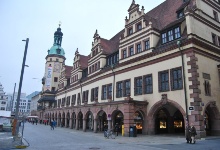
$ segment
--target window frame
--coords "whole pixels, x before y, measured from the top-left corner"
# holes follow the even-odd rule
[[[116,82],[116,97],[118,98],[123,97],[123,81],[120,81]],[[119,87],[120,84],[120,89]]]
[[[170,70],[171,85],[171,90],[173,91],[178,90],[182,90],[183,88],[183,82],[184,78],[183,80],[183,74],[182,67],[176,67],[178,68],[174,68]],[[181,74],[177,73],[177,78],[175,78],[174,72],[176,72],[177,71],[182,71],[179,73]],[[176,81],[178,85],[176,86],[178,87],[175,87],[175,83]],[[178,76],[181,75],[180,77]]]
[[[134,95],[142,95],[143,91],[143,77],[141,76],[137,77],[135,77],[134,80]]]
[[[153,92],[153,78],[152,74],[148,74],[144,76],[143,79],[143,93],[146,94],[152,94]],[[151,83],[147,82],[146,79],[146,78],[150,77],[151,79]],[[150,89],[148,93],[148,91],[149,87],[151,90]]]
[[[158,85],[159,89],[159,92],[163,92],[170,91],[169,82],[169,70],[166,70],[158,72],[158,78],[159,76],[158,80],[159,86]],[[162,76],[163,75],[166,74],[167,76],[167,80],[165,81],[163,81]],[[165,88],[163,89],[164,84],[165,84]]]

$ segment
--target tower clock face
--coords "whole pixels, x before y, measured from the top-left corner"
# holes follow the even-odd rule
[[[54,72],[56,72],[60,73],[61,66],[60,63],[55,63],[54,66]]]

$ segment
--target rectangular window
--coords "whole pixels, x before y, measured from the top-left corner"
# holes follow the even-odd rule
[[[168,40],[171,41],[173,40],[173,31],[171,30],[169,31],[168,32]]]
[[[172,69],[171,72],[171,83],[172,87],[171,85],[172,90],[178,90],[183,88],[183,84],[182,73],[182,69],[180,68],[174,68],[176,69]]]
[[[150,41],[148,40],[146,41],[145,42],[145,50],[151,49],[150,48]]]
[[[122,83],[124,82],[121,81],[119,82],[117,82],[116,85],[116,96],[119,97],[117,98],[122,97],[122,92],[123,88],[122,90],[123,84]]]
[[[109,84],[107,87],[107,98],[110,99],[112,98],[112,84]]]
[[[217,37],[216,39],[217,36],[216,35],[212,33],[212,40],[214,45],[217,45],[217,39],[216,41]]]
[[[54,77],[54,82],[58,82],[58,78],[56,77]]]
[[[127,50],[123,50],[123,58],[126,58],[127,56]]]
[[[167,42],[167,38],[166,33],[163,33],[162,36],[162,44],[166,43]]]
[[[168,71],[162,71],[164,72],[159,72],[159,90],[160,92],[169,91],[169,75]]]
[[[142,77],[138,77],[136,79],[135,77],[134,83],[135,81],[134,85],[135,87],[134,86],[134,91],[135,95],[141,95],[142,93],[142,85],[143,81],[142,83]]]
[[[107,98],[107,87],[108,86],[104,85],[102,87],[102,100],[106,100]]]
[[[180,27],[176,27],[174,30],[175,39],[181,38],[180,37]]]
[[[76,98],[76,94],[74,95],[72,95],[72,100],[71,104],[74,105],[75,105]]]
[[[142,51],[141,44],[140,42],[138,45],[137,43],[137,53],[140,53]]]
[[[124,91],[124,97],[128,97],[126,96],[130,95],[130,80],[125,80],[124,83],[124,88],[125,86]]]
[[[218,37],[218,44],[220,48],[220,37]]]
[[[129,48],[129,52],[130,56],[134,55],[134,51],[133,46]]]
[[[144,94],[149,94],[153,93],[153,87],[152,74],[144,76]]]
[[[218,14],[217,12],[213,10],[213,15],[215,20],[218,21],[219,21]]]
[[[138,23],[137,26],[137,31],[139,31],[143,28],[142,27],[141,23]]]
[[[129,28],[129,30],[127,31],[129,31],[128,35],[134,34],[133,33],[133,28]]]
[[[77,100],[77,104],[79,104],[80,106],[81,102],[81,98],[80,93],[78,93]]]

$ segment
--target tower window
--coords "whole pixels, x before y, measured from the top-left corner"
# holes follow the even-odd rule
[[[61,49],[57,48],[59,49],[56,49],[58,55],[59,53],[60,55]]]

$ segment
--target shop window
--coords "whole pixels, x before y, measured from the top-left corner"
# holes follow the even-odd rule
[[[174,123],[174,128],[183,128],[183,124],[182,120],[175,120]]]

